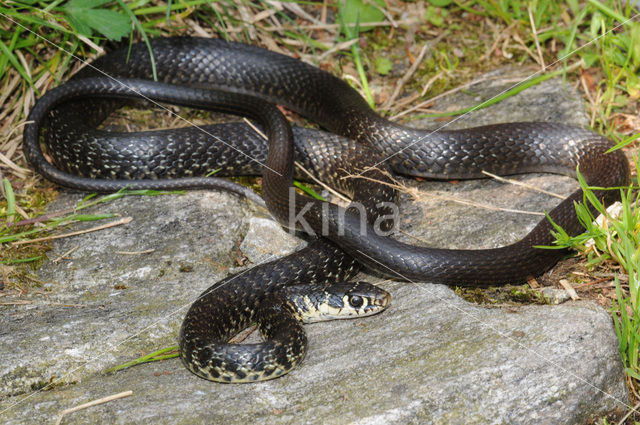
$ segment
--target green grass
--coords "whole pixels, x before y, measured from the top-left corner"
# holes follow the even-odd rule
[[[383,21],[384,15],[381,10],[384,6],[383,2],[373,2],[366,4],[359,0],[344,0],[337,3],[338,13],[338,19],[345,41],[353,41],[359,38],[361,31],[366,31],[371,29],[371,27],[361,26],[360,23],[365,22],[369,23]],[[353,43],[350,47],[351,54],[359,76],[364,96],[370,106],[374,109],[375,103],[369,85],[358,43]]]
[[[615,277],[616,296],[613,300],[612,312],[619,343],[620,353],[628,375],[640,382],[640,198],[640,182],[636,174],[634,181],[628,188],[615,189],[621,192],[621,212],[617,215],[610,213],[594,194],[591,187],[580,177],[580,183],[585,195],[583,203],[576,205],[577,215],[585,229],[585,233],[572,237],[556,226],[556,247],[571,248],[583,253],[587,260],[587,266],[606,268],[619,267],[628,281],[623,289],[617,273]],[[603,218],[597,221],[586,205],[591,205]],[[636,157],[635,166],[636,172],[640,170],[640,161]]]
[[[105,374],[109,374],[138,365],[152,362],[161,361],[177,357],[179,357],[179,346],[171,346],[156,351],[128,362],[109,368],[104,371]]]
[[[56,0],[52,2],[43,0],[23,0],[3,3],[0,10],[0,82],[14,71],[20,75],[23,90],[29,88],[40,94],[40,88],[36,84],[40,79],[50,77],[57,83],[65,80],[72,66],[72,57],[62,50],[47,50],[50,46],[47,41],[81,58],[93,51],[91,42],[100,45],[109,40],[115,41],[132,40],[139,37],[147,43],[150,36],[163,36],[183,32],[188,28],[181,20],[188,17],[207,22],[217,31],[219,36],[227,38],[226,24],[243,25],[243,21],[237,17],[238,4],[231,0],[212,2],[201,0],[175,0],[162,7],[149,0],[126,1],[122,0]],[[28,70],[24,65],[23,57],[34,57],[34,62]],[[283,11],[276,11],[277,15],[295,24]],[[258,1],[258,6],[264,9],[274,8],[265,2]],[[238,38],[249,40],[249,36],[242,32]],[[306,39],[306,35],[298,34],[299,38]],[[51,55],[42,54],[43,50]]]
[[[634,113],[640,93],[640,28],[639,17],[629,20],[638,12],[627,6],[622,7],[616,2],[600,2],[596,0],[559,2],[542,0],[531,2],[531,7],[527,8],[528,2],[516,0],[488,1],[473,0],[450,2],[449,10],[453,10],[457,7],[476,16],[490,17],[494,20],[500,21],[522,40],[531,53],[536,57],[537,45],[541,45],[541,62],[547,66],[546,71],[524,82],[491,102],[499,101],[520,91],[521,86],[529,87],[544,80],[546,76],[571,71],[567,68],[571,62],[575,76],[575,63],[582,63],[581,69],[593,74],[594,85],[591,102],[593,127],[603,134],[617,140],[625,136],[624,131],[612,117],[619,113]],[[488,105],[480,104],[458,111],[436,114],[426,114],[426,116],[450,116],[462,114]],[[522,63],[532,62],[533,56],[517,51],[511,62]],[[439,66],[454,71],[462,65],[448,62]],[[555,52],[547,47],[555,46]],[[534,36],[533,25],[537,30]],[[478,59],[473,56],[470,61]]]
[[[16,212],[16,199],[8,179],[3,179],[3,185],[6,201],[6,209],[0,203],[0,246],[2,246],[2,258],[0,258],[0,265],[16,265],[37,262],[46,258],[41,254],[35,255],[29,244],[32,239],[48,235],[54,232],[77,223],[104,220],[118,216],[112,213],[102,214],[81,214],[80,211],[95,206],[105,204],[126,196],[157,196],[171,194],[181,194],[181,191],[128,190],[124,189],[108,195],[97,197],[95,193],[88,195],[80,201],[74,208],[56,213],[41,215],[37,214],[30,218],[21,220]]]

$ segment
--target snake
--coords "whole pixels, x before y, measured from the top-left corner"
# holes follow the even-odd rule
[[[47,92],[32,109],[24,135],[26,149],[34,148],[33,155],[43,155],[38,141],[61,137],[65,155],[89,144],[89,152],[93,152],[92,140],[99,146],[117,146],[123,150],[135,146],[147,155],[154,151],[144,145],[151,140],[173,145],[178,137],[197,136],[203,131],[226,142],[213,144],[208,140],[206,146],[214,149],[212,167],[228,167],[228,154],[247,158],[240,149],[256,145],[268,150],[265,141],[290,140],[295,133],[296,156],[306,168],[366,207],[372,217],[381,212],[376,203],[395,201],[396,191],[388,185],[392,180],[378,169],[364,174],[376,181],[373,185],[365,180],[344,179],[351,173],[366,167],[371,159],[379,160],[376,152],[351,140],[327,133],[319,133],[301,128],[291,129],[280,112],[271,105],[249,96],[163,85],[151,82],[121,78],[117,82],[107,79],[81,78]],[[301,323],[366,316],[381,312],[389,305],[390,297],[387,292],[366,282],[343,282],[357,272],[359,264],[328,240],[319,239],[296,253],[228,277],[209,288],[196,299],[185,316],[179,339],[183,362],[188,369],[203,378],[223,383],[244,383],[274,379],[292,370],[305,358],[307,343]],[[247,125],[234,123],[204,127],[192,134],[193,128],[135,133],[121,133],[96,130],[86,113],[89,102],[93,111],[117,104],[113,100],[141,95],[158,101],[195,106],[250,116],[263,124],[266,140]],[[110,179],[94,175],[78,176],[50,165],[43,157],[40,161],[40,172],[51,180],[75,189],[90,190],[200,188],[230,190],[246,197],[246,188],[237,189],[223,180],[199,177],[176,178],[171,168],[163,172],[156,166],[152,168],[162,177],[152,180]],[[254,344],[228,344],[229,339],[252,323],[256,323],[266,341]],[[112,149],[114,160],[95,170],[118,168],[117,158],[123,159],[119,149]],[[269,155],[281,162],[283,155],[269,148]],[[99,161],[89,156],[84,159],[84,165]],[[271,186],[265,185],[263,196],[269,196]],[[387,229],[392,222],[382,220],[380,226]],[[281,176],[273,167],[280,168],[272,163],[266,168]],[[247,168],[239,167],[240,174],[248,172]],[[262,161],[252,161],[254,167]]]
[[[204,292],[188,310],[180,332],[181,356],[188,369],[204,378],[228,383],[267,379],[287,373],[302,356],[260,356],[274,373],[264,374],[265,365],[242,365],[242,353],[220,357],[220,343],[247,323],[236,316],[250,317],[268,296],[286,287],[321,284],[329,287],[352,276],[360,266],[395,279],[479,287],[522,282],[551,268],[567,251],[536,248],[553,243],[554,223],[573,236],[583,229],[574,211],[574,203],[584,201],[580,188],[552,209],[527,235],[511,245],[491,249],[453,250],[404,244],[378,231],[388,225],[384,202],[393,202],[396,193],[389,189],[387,167],[397,174],[438,179],[482,178],[485,172],[502,175],[538,172],[562,174],[577,178],[578,171],[605,205],[619,198],[619,190],[606,190],[626,185],[630,177],[628,161],[609,139],[585,129],[560,123],[538,122],[503,123],[458,130],[440,129],[436,131],[417,129],[389,121],[372,110],[358,92],[340,78],[294,58],[254,46],[215,39],[180,37],[151,40],[158,82],[153,81],[152,63],[145,45],[137,44],[105,54],[64,84],[47,93],[34,105],[24,132],[24,154],[34,169],[54,182],[80,190],[111,191],[124,187],[141,188],[218,187],[201,177],[215,169],[222,176],[238,172],[263,175],[263,199],[270,212],[281,224],[322,236],[300,251],[224,279]],[[268,144],[259,137],[239,136],[240,124],[224,127],[219,138],[195,128],[114,135],[95,128],[123,99],[137,94],[156,101],[227,111],[254,118],[273,133],[269,116],[282,121],[269,105],[281,105],[313,121],[329,133],[314,133],[307,129],[282,130],[279,144],[271,134]],[[343,207],[298,195],[291,191],[294,152],[322,175],[350,193],[363,209]],[[40,142],[46,145],[52,164],[42,154]],[[212,108],[209,97],[225,98]],[[283,345],[300,347],[300,337]],[[223,312],[215,306],[220,299],[225,300]],[[363,178],[341,179],[345,174]],[[291,222],[291,212],[300,222]],[[307,136],[316,140],[299,142]]]

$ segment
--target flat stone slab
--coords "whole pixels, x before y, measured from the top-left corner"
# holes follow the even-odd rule
[[[38,393],[10,410],[9,423],[49,423],[59,410],[130,389],[134,396],[70,415],[64,423],[223,423],[227,424],[266,423],[317,423],[317,417],[328,423],[503,423],[520,424],[543,423],[586,423],[588,419],[616,409],[618,403],[601,391],[626,401],[626,390],[620,378],[619,360],[609,315],[589,302],[570,305],[520,308],[511,311],[478,307],[465,302],[444,286],[395,283],[384,286],[394,295],[392,307],[385,313],[367,320],[342,321],[307,326],[310,346],[307,358],[299,368],[281,379],[252,385],[214,384],[197,378],[186,371],[177,359],[130,369],[110,376],[89,375],[78,384]],[[117,354],[136,352],[131,343],[118,347]],[[0,404],[2,409],[24,397],[11,397]],[[177,316],[173,321],[174,339],[180,322]]]
[[[628,400],[612,319],[604,309],[591,302],[570,302],[555,306],[486,307],[467,303],[446,286],[425,283],[379,282],[394,297],[390,308],[382,314],[366,319],[308,325],[309,353],[301,366],[282,378],[259,384],[227,385],[203,381],[187,371],[177,359],[134,367],[108,376],[100,373],[105,369],[175,343],[184,312],[197,295],[225,275],[298,249],[304,243],[281,230],[262,210],[230,194],[195,192],[157,197],[129,197],[95,208],[91,212],[113,212],[133,219],[129,224],[57,241],[48,257],[59,262],[48,261],[37,274],[43,287],[28,294],[30,305],[0,305],[0,423],[53,423],[60,410],[131,389],[132,396],[67,415],[62,423],[259,423],[454,424],[478,423],[499,424],[581,424],[627,408]],[[558,200],[494,181],[448,182],[408,182],[428,194],[418,205],[404,196],[401,205],[401,239],[419,238],[437,247],[490,247],[512,242],[526,233],[541,217],[465,206],[446,200],[444,195],[499,207],[538,212],[553,207]],[[528,117],[553,118],[560,116],[549,111],[556,104],[569,111],[584,110],[579,99],[567,105],[556,96],[568,96],[560,82],[549,82],[522,94],[538,99],[543,88],[547,103],[536,102]],[[520,179],[565,195],[577,187],[573,181],[553,176],[532,175]],[[82,196],[64,193],[51,208],[60,209],[73,205]],[[488,112],[491,121],[512,121],[509,106]],[[84,223],[73,230],[91,227],[96,223]]]

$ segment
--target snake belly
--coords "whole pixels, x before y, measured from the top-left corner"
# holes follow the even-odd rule
[[[629,179],[628,163],[621,152],[605,153],[612,145],[610,141],[590,131],[562,124],[537,122],[500,124],[461,130],[432,132],[405,127],[386,120],[371,110],[360,96],[343,81],[308,64],[264,49],[220,40],[192,38],[170,38],[152,40],[159,80],[163,83],[202,89],[213,88],[252,96],[287,107],[315,121],[324,128],[377,150],[397,173],[435,178],[478,178],[485,171],[503,175],[540,171],[576,176],[576,166],[590,185],[604,187],[625,185]],[[514,244],[496,249],[454,250],[410,246],[378,234],[373,227],[377,212],[368,210],[366,230],[362,232],[360,219],[353,212],[296,196],[297,213],[310,206],[303,215],[315,234],[328,235],[333,242],[322,240],[311,245],[311,251],[300,251],[297,260],[310,267],[302,272],[296,261],[276,266],[269,264],[252,274],[252,278],[266,278],[267,286],[288,285],[306,275],[309,281],[342,278],[352,273],[357,262],[390,277],[461,285],[480,286],[522,281],[551,267],[565,253],[533,247],[551,244],[551,225],[544,219],[526,236]],[[76,104],[38,112],[34,123],[25,128],[25,154],[33,166],[49,178],[64,180],[64,184],[89,190],[111,190],[131,178],[137,186],[139,179],[173,177],[177,175],[202,175],[214,162],[199,142],[175,144],[175,140],[143,149],[154,153],[150,156],[136,156],[127,151],[135,144],[123,138],[125,144],[94,142],[94,131],[86,128],[97,125],[113,106],[109,103],[88,99]],[[138,44],[130,49],[117,50],[97,60],[94,66],[117,78],[151,78],[151,66],[145,46]],[[280,175],[264,175],[265,186],[273,189],[265,199],[270,212],[283,224],[289,224],[291,171]],[[182,326],[186,361],[193,365],[199,348],[206,345],[203,320],[189,315]],[[548,214],[571,235],[581,230],[572,203],[582,201],[582,192],[577,190]],[[233,171],[256,167],[230,152],[222,162]],[[43,130],[50,154],[59,170],[54,172],[37,150]],[[212,296],[202,296],[191,310],[200,315],[215,301]],[[290,157],[277,150],[270,168],[286,167]],[[605,202],[612,202],[618,195],[616,190],[595,192]],[[79,117],[76,110],[95,110],[95,118]],[[73,79],[78,80],[96,75],[94,71],[86,69]],[[251,157],[264,147],[250,144],[245,146]],[[165,188],[163,180],[155,180],[147,186]],[[118,183],[90,180],[96,178],[120,179]],[[336,175],[336,170],[328,168],[323,174]],[[85,179],[69,177],[69,173],[77,173]],[[261,289],[248,285],[257,292]]]

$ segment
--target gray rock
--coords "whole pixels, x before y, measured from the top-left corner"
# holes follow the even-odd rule
[[[31,304],[17,309],[2,307],[2,327],[0,331],[4,361],[0,367],[0,386],[3,396],[22,393],[29,388],[40,387],[53,380],[62,383],[74,382],[148,349],[156,344],[172,345],[175,341],[176,315],[182,315],[190,300],[208,286],[224,276],[234,260],[234,248],[242,241],[248,218],[246,202],[228,194],[212,193],[189,193],[182,196],[176,195],[157,197],[129,197],[93,210],[133,217],[132,223],[99,232],[94,232],[58,241],[48,258],[54,259],[75,248],[68,260],[46,263],[38,273],[42,283],[41,294],[30,293]],[[123,340],[149,326],[144,341],[139,341],[127,353],[115,349]],[[81,198],[77,195],[63,195],[50,207],[55,210],[68,208]],[[93,227],[96,223],[83,223],[78,229]],[[124,254],[150,250],[154,252],[134,254]]]
[[[298,248],[301,244],[264,217],[266,213],[231,195],[220,193],[191,193],[181,196],[126,198],[94,210],[134,217],[129,224],[56,242],[50,259],[79,247],[58,263],[47,262],[39,272],[43,291],[29,294],[31,304],[0,307],[0,422],[5,423],[51,423],[62,409],[131,389],[133,396],[70,414],[63,423],[318,423],[394,424],[417,423],[442,424],[484,423],[497,424],[581,424],[627,408],[628,398],[611,317],[602,308],[590,302],[569,302],[562,305],[491,308],[469,304],[444,285],[381,282],[394,295],[391,307],[383,314],[366,319],[308,325],[309,353],[300,367],[281,379],[258,384],[224,386],[199,379],[184,369],[178,359],[138,366],[106,377],[100,371],[166,346],[174,345],[184,310],[200,292],[230,272]],[[398,235],[401,239],[417,237],[444,247],[490,247],[512,242],[526,233],[541,217],[459,206],[439,198],[414,207],[406,199],[401,205],[401,228],[414,236]],[[493,181],[409,183],[416,187],[497,206],[533,211],[551,208],[558,200]],[[553,118],[561,117],[564,111],[584,110],[579,100],[557,101],[568,93],[559,81],[544,83],[545,96],[530,90],[509,101],[528,106],[526,117]],[[533,184],[566,194],[576,187],[572,182],[553,176],[534,175],[524,178]],[[520,120],[511,103],[486,109],[487,122]],[[78,195],[62,195],[53,208],[58,209],[76,202]],[[130,255],[117,252],[141,252],[152,248],[152,253]],[[49,391],[32,391],[53,382]]]
[[[288,254],[307,245],[304,242],[287,232],[276,222],[270,218],[252,217],[249,221],[249,229],[245,237],[240,245],[240,249],[250,262],[254,264],[259,264],[270,261]]]
[[[566,290],[552,287],[545,287],[541,289],[541,293],[545,300],[550,304],[557,305],[565,302],[571,299],[570,295]]]
[[[540,121],[561,122],[581,126],[588,126],[589,121],[585,110],[584,101],[570,94],[572,89],[569,85],[564,84],[558,79],[550,79],[529,88],[523,92],[503,100],[497,104],[484,108],[453,118],[449,122],[430,118],[414,121],[413,126],[420,128],[438,128],[444,126],[448,128],[465,128],[482,125],[504,122],[529,121]],[[441,111],[453,111],[483,103],[503,93],[533,74],[533,72],[523,72],[507,68],[502,68],[486,74],[480,78],[483,82],[472,85],[463,91],[459,91],[437,102],[433,109]]]

